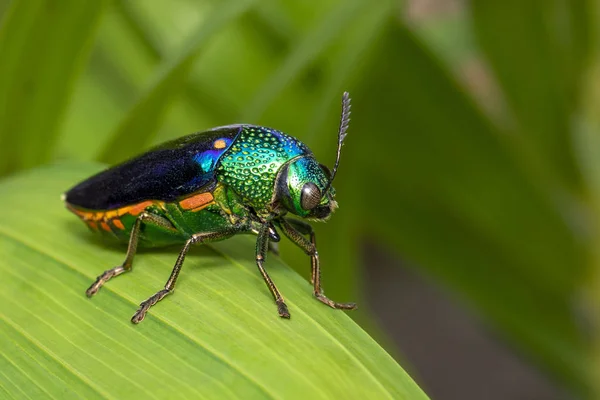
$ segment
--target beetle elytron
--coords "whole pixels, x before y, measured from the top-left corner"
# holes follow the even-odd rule
[[[316,161],[312,152],[300,141],[281,132],[265,127],[241,124],[220,127],[183,137],[163,144],[135,158],[108,169],[76,185],[63,196],[67,208],[76,214],[92,229],[128,242],[127,254],[123,264],[102,273],[85,293],[91,298],[109,279],[131,270],[138,245],[157,246],[184,243],[165,287],[141,303],[131,320],[135,324],[143,320],[149,308],[173,291],[187,252],[191,246],[225,239],[237,234],[247,233],[256,235],[256,264],[275,300],[279,315],[284,318],[291,317],[281,294],[265,270],[264,263],[269,241],[279,242],[278,229],[311,257],[314,294],[318,300],[336,309],[355,309],[355,303],[337,303],[326,297],[321,288],[319,259],[313,229],[307,222],[286,217],[288,213],[311,220],[326,220],[336,208],[335,192],[331,184],[337,172],[342,144],[348,127],[350,112],[350,98],[346,91],[342,98],[342,110],[338,136],[337,155],[333,171]]]

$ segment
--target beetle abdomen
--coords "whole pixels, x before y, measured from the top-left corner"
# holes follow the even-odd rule
[[[146,208],[156,203],[149,201],[144,201],[140,203],[111,210],[103,210],[95,211],[82,209],[67,202],[66,205],[68,209],[81,218],[83,222],[87,224],[93,231],[102,231],[117,234],[123,231],[125,234],[124,238],[128,237],[129,231],[138,215],[142,213]]]

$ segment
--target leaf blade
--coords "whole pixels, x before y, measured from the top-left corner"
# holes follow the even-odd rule
[[[0,65],[0,140],[2,151],[0,159],[0,175],[13,170],[32,167],[49,159],[58,136],[60,126],[76,81],[89,52],[96,28],[108,2],[103,0],[88,4],[74,0],[58,2],[46,1],[31,2],[19,0],[12,2],[0,28],[0,51],[3,55]],[[44,141],[37,140],[44,131]]]
[[[558,183],[570,189],[581,189],[582,181],[571,136],[571,117],[577,106],[583,82],[581,78],[592,49],[591,28],[593,21],[589,16],[594,5],[587,1],[558,1],[550,5],[542,1],[524,3],[512,0],[498,3],[471,2],[470,10],[476,39],[501,86],[516,123],[516,129],[523,139],[531,158],[539,156],[539,169],[551,171]]]
[[[0,313],[0,333],[20,328],[57,356],[57,360],[93,384],[100,397],[128,398],[141,394],[159,398],[175,386],[183,398],[235,396],[240,393],[248,393],[247,398],[295,398],[309,394],[316,398],[337,398],[341,395],[376,394],[384,398],[427,398],[390,357],[343,313],[327,308],[310,297],[308,284],[275,257],[268,259],[271,275],[285,294],[293,316],[291,321],[281,321],[252,261],[252,242],[246,238],[237,238],[192,252],[188,260],[201,259],[203,268],[188,267],[182,275],[177,294],[155,306],[143,324],[134,326],[128,320],[139,301],[163,285],[176,253],[168,250],[141,254],[136,259],[136,272],[110,282],[94,300],[86,299],[82,291],[97,273],[123,257],[122,248],[98,245],[90,234],[82,235],[83,226],[60,206],[57,193],[97,167],[71,165],[39,170],[5,181],[0,187],[0,198],[7,204],[18,206],[19,224],[10,216],[0,217],[0,252],[7,256],[0,264],[3,292]],[[49,368],[62,379],[75,379],[53,364]],[[43,216],[39,212],[39,201],[45,204]],[[31,189],[36,191],[36,199],[30,198]]]
[[[302,40],[293,47],[281,65],[273,75],[262,87],[250,102],[249,106],[243,113],[242,120],[254,121],[259,119],[273,101],[274,102],[288,84],[296,79],[300,73],[306,69],[317,57],[331,45],[338,35],[352,19],[358,15],[362,8],[368,6],[368,3],[361,0],[344,1],[319,21]]]

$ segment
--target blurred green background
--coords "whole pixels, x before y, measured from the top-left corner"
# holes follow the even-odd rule
[[[466,367],[460,353],[449,359],[444,346],[433,346],[428,363],[410,358],[410,349],[430,346],[422,340],[407,342],[385,330],[390,323],[415,329],[411,319],[402,319],[401,283],[374,299],[385,288],[372,284],[373,270],[382,263],[404,269],[444,292],[445,298],[481,323],[486,334],[501,343],[501,347],[537,374],[545,389],[569,397],[599,397],[600,351],[596,328],[600,286],[600,134],[600,73],[597,36],[598,10],[595,0],[509,0],[489,2],[438,0],[323,0],[319,1],[247,0],[128,0],[0,0],[0,173],[5,176],[46,163],[62,160],[99,160],[110,165],[160,142],[215,126],[241,122],[269,125],[304,140],[322,163],[333,164],[341,91],[349,90],[353,98],[353,116],[336,183],[340,210],[329,223],[316,226],[327,294],[340,301],[356,300],[364,305],[353,317],[379,339],[433,398],[450,399],[453,393],[468,393],[478,384],[467,377],[444,390],[444,372],[427,365],[482,369],[487,376],[497,372],[495,363]],[[283,258],[304,276],[308,276],[309,261],[290,244],[282,244]],[[431,329],[430,320],[443,317],[423,307],[417,329]],[[528,398],[526,386],[513,392]],[[427,293],[418,293],[412,300],[427,298]]]

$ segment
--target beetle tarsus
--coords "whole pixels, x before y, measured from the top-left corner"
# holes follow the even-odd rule
[[[287,305],[282,301],[278,301],[276,302],[278,309],[279,316],[282,318],[289,319],[290,319],[290,314],[288,310]]]
[[[94,296],[105,283],[112,278],[121,274],[127,271],[122,265],[103,272],[100,276],[98,276],[96,280],[86,291],[86,296],[90,297]]]
[[[173,291],[171,290],[163,289],[141,303],[140,302],[140,307],[136,313],[135,313],[131,319],[131,323],[137,324],[145,318],[146,314],[150,307],[154,305],[165,297]]]
[[[315,293],[315,296],[318,300],[334,309],[354,310],[358,308],[357,307],[356,303],[339,303],[332,300],[328,298],[324,295],[319,293]]]

